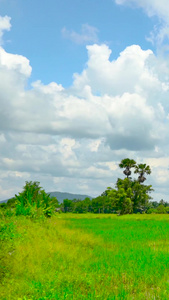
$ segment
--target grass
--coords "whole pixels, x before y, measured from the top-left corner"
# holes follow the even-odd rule
[[[0,269],[4,276],[0,276],[1,281],[0,288],[0,299],[5,300],[12,299],[30,300],[61,299],[100,299],[119,300],[123,299],[132,300],[154,299],[164,300],[168,300],[169,284],[169,215],[128,215],[119,217],[115,215],[104,215],[84,214],[80,215],[70,214],[59,214],[49,219],[32,221],[24,217],[14,217],[2,218],[1,225],[1,239],[0,260],[3,267]]]

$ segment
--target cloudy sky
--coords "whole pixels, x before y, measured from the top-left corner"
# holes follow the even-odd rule
[[[25,181],[40,181],[41,185],[47,192],[54,191],[62,191],[85,194],[96,196],[100,194],[109,186],[113,187],[118,177],[124,178],[122,171],[118,166],[120,160],[127,157],[135,159],[139,163],[146,163],[150,165],[153,173],[147,177],[147,184],[152,184],[155,190],[152,195],[158,202],[161,198],[169,202],[169,13],[168,0],[61,0],[26,1],[20,0],[0,0],[0,188],[0,200],[6,199],[21,191]]]

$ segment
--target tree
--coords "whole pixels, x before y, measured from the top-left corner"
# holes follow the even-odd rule
[[[159,204],[157,201],[152,201],[150,204],[150,208],[157,208]]]
[[[97,197],[92,199],[92,204],[91,202],[92,208],[94,213],[104,213],[105,203],[105,197],[107,196],[99,196]]]
[[[169,207],[169,203],[165,201],[162,199],[161,199],[159,203],[160,204],[164,205],[164,207]]]
[[[91,200],[92,210],[90,210],[94,212],[95,213],[116,213],[117,211],[117,204],[116,206],[117,198],[116,200],[117,191],[114,189],[110,187],[106,187],[108,188],[99,196]]]
[[[149,195],[153,190],[151,185],[149,185],[139,184],[141,183],[137,180],[133,180],[131,186],[133,194],[132,200],[133,202],[133,212],[135,213],[139,211],[140,212],[146,211],[147,209],[148,204],[150,199],[151,199],[151,196]]]
[[[90,198],[86,198],[83,200],[77,199],[73,199],[72,202],[73,205],[72,210],[73,208],[72,212],[79,213],[87,213],[90,205]],[[70,199],[69,201],[71,201]]]
[[[159,205],[156,210],[157,213],[160,214],[164,214],[168,213],[167,206],[166,208],[163,204],[159,204]]]
[[[125,180],[121,180],[119,179],[116,185],[117,190],[115,189],[109,189],[108,192],[108,197],[110,198],[112,207],[113,208],[115,212],[117,212],[121,215],[131,213],[133,212],[133,204],[132,199],[133,193],[131,187],[127,187],[126,182],[130,180],[127,178],[123,179]],[[124,181],[126,181],[124,185],[121,183]]]
[[[116,211],[117,211],[121,214],[133,213],[146,211],[151,198],[149,194],[153,190],[151,185],[145,185],[140,183],[145,181],[144,173],[148,174],[152,173],[150,167],[145,164],[141,164],[137,165],[135,161],[131,159],[125,158],[127,159],[123,159],[119,165],[120,168],[125,168],[124,173],[127,177],[123,179],[118,178],[115,187],[116,189],[109,188],[103,193],[110,198],[114,205]],[[135,167],[135,173],[139,173],[139,176],[138,180],[134,179],[134,180],[130,177],[131,173],[130,169]]]
[[[121,188],[124,188],[125,192],[129,187],[130,189],[132,185],[132,181],[128,178],[122,179],[118,178],[116,184],[117,185],[115,185],[118,190]]]
[[[135,167],[136,164],[135,160],[127,158],[126,158],[122,160],[119,165],[120,168],[124,168],[126,169],[122,172],[127,176],[128,179],[131,174],[131,170],[130,169],[134,167]]]
[[[126,192],[123,188],[120,188],[117,194],[118,202],[118,206],[119,214],[121,215],[125,214],[129,214],[133,212],[133,203],[131,199],[132,199],[132,194],[133,196],[132,189],[130,188],[128,188]]]
[[[91,206],[91,199],[88,197],[87,197],[83,200],[83,204],[84,206],[85,212],[91,212],[92,207]]]
[[[16,194],[14,199],[13,197],[13,200],[16,205],[16,215],[28,215],[32,216],[32,217],[37,215],[40,213],[44,214],[46,217],[50,217],[54,211],[55,208],[58,207],[58,200],[54,197],[50,197],[50,195],[45,192],[40,186],[40,183],[35,181],[35,182],[30,181],[30,182],[25,181],[27,182],[23,188],[23,191],[17,195]]]
[[[63,210],[66,214],[66,212],[72,212],[73,210],[74,205],[73,201],[68,199],[64,199],[63,201],[62,208],[63,206]]]
[[[132,191],[132,195],[131,200],[133,204],[133,212],[142,211],[146,210],[147,205],[149,201],[151,198],[149,194],[153,190],[151,185],[146,186],[148,185],[140,184],[141,183],[137,180],[131,180],[128,178],[122,179],[118,178],[116,185],[117,190],[124,189],[125,193],[128,189],[131,189]]]
[[[151,171],[150,166],[149,166],[145,164],[139,164],[135,166],[135,170],[134,173],[139,174],[138,180],[141,184],[142,183],[147,179],[144,177],[144,174],[151,174]]]

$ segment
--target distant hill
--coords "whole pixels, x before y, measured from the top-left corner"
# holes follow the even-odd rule
[[[2,203],[6,203],[9,199],[5,200],[1,200],[0,203],[1,204]]]
[[[92,199],[92,197],[87,195],[75,194],[64,192],[60,192],[56,191],[54,192],[49,192],[48,195],[49,193],[52,197],[56,197],[59,202],[62,203],[64,199],[68,199],[71,200],[76,199],[83,200],[87,197],[91,199]],[[0,203],[6,203],[9,199],[5,200],[1,200]]]
[[[92,197],[87,195],[75,194],[64,192],[60,192],[57,191],[48,193],[49,194],[53,197],[56,197],[57,199],[60,203],[63,202],[64,199],[68,199],[71,200],[76,199],[83,200],[88,197],[88,198],[92,199]]]

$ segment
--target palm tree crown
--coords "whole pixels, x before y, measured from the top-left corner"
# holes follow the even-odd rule
[[[146,179],[144,176],[144,174],[148,174],[147,175],[151,174],[151,171],[150,166],[149,166],[145,164],[137,164],[139,165],[135,166],[135,170],[134,173],[138,173],[139,174],[138,181],[141,183],[145,181]]]
[[[120,168],[124,168],[126,169],[122,172],[127,176],[127,178],[131,175],[131,171],[130,169],[134,167],[135,167],[136,163],[133,159],[126,158],[122,160],[119,165]]]

